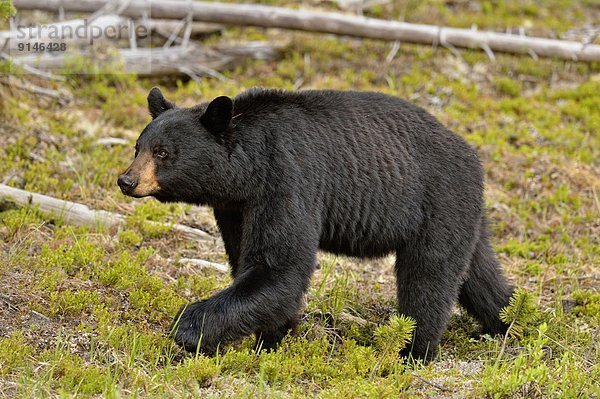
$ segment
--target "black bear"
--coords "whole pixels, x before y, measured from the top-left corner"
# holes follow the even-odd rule
[[[433,359],[457,298],[491,335],[507,330],[498,313],[507,305],[512,289],[504,278],[489,242],[483,198],[483,170],[475,150],[424,110],[399,98],[371,92],[316,90],[294,92],[270,89],[251,89],[231,99],[224,96],[190,108],[179,108],[164,98],[159,89],[153,88],[147,97],[152,120],[137,139],[134,162],[117,180],[123,193],[135,197],[152,196],[163,202],[180,201],[211,206],[224,242],[234,280],[233,285],[210,298],[188,305],[176,316],[172,332],[176,342],[189,351],[214,352],[218,345],[255,333],[264,348],[273,348],[293,326],[316,264],[317,250],[357,257],[381,257],[395,251],[398,311],[415,319],[418,326],[409,349],[415,358]]]

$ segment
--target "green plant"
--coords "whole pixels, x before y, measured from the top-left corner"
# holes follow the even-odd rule
[[[13,5],[12,0],[0,0],[0,19],[5,19],[15,14],[16,10]]]
[[[517,338],[522,336],[526,329],[531,326],[533,322],[537,320],[539,316],[539,310],[535,303],[536,301],[535,297],[530,293],[519,287],[513,294],[509,301],[509,305],[501,310],[500,316],[501,320],[507,324],[508,324],[507,335]]]

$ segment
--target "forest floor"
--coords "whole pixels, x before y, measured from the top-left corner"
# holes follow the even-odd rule
[[[275,397],[308,397],[559,398],[598,398],[600,394],[600,136],[600,65],[499,54],[492,63],[485,53],[403,44],[392,61],[386,61],[392,44],[323,35],[234,27],[207,39],[207,43],[285,39],[286,46],[277,62],[252,61],[224,74],[228,80],[141,79],[127,74],[69,75],[66,82],[33,82],[73,94],[68,105],[0,83],[0,183],[128,215],[126,225],[119,229],[74,227],[32,208],[18,208],[0,202],[0,397]],[[477,336],[477,323],[458,307],[442,340],[439,359],[429,364],[407,364],[406,359],[390,355],[383,342],[394,339],[395,289],[392,257],[369,261],[321,254],[298,329],[276,352],[254,352],[252,337],[223,348],[216,357],[190,356],[177,347],[165,335],[172,318],[181,305],[214,294],[232,282],[229,277],[211,270],[200,270],[175,262],[180,258],[198,258],[223,263],[227,261],[210,209],[179,204],[164,205],[153,199],[134,200],[120,194],[115,178],[132,162],[134,142],[149,119],[146,104],[147,90],[157,85],[180,106],[189,106],[222,95],[233,96],[251,86],[299,89],[318,88],[372,90],[404,97],[424,107],[478,149],[486,169],[486,200],[492,225],[492,238],[501,262],[512,282],[526,291],[517,298],[515,332],[506,337]],[[580,38],[587,23],[600,20],[600,7],[596,1],[522,1],[405,1],[375,7],[368,15],[426,23],[503,31],[508,27],[526,26],[529,35]],[[204,229],[216,237],[212,241],[192,242],[170,230],[149,225],[148,220],[180,223]],[[126,139],[127,145],[98,144],[105,136]],[[334,9],[331,2],[311,6]]]

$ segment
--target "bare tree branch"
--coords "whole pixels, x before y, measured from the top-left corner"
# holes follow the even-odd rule
[[[27,191],[0,184],[0,197],[21,206],[28,206],[33,205],[38,206],[40,211],[52,214],[61,218],[66,223],[76,225],[101,226],[109,228],[119,226],[125,224],[125,216],[120,214],[101,210],[90,209],[87,205],[62,200],[48,196]],[[204,241],[217,239],[211,235],[201,230],[178,224],[171,225],[163,223],[149,221],[148,223],[152,224],[172,227],[173,231],[181,233],[185,238]]]
[[[194,21],[212,22],[225,24],[270,27],[336,34],[385,40],[425,44],[444,42],[455,47],[483,49],[490,55],[495,51],[512,53],[529,54],[533,51],[537,56],[556,57],[564,59],[586,61],[600,61],[600,45],[531,37],[501,33],[452,28],[392,21],[333,13],[291,9],[254,4],[241,4],[200,2],[149,0],[131,0],[120,15],[139,17],[145,14],[153,18],[176,19],[185,19],[191,10]],[[61,0],[14,0],[14,5],[21,9],[39,9],[56,11],[62,4],[66,11],[83,12],[93,12],[106,5],[110,0],[79,0],[61,4]]]
[[[248,58],[265,59],[269,60],[277,58],[279,50],[272,45],[262,42],[251,42],[243,44],[226,46],[222,45],[214,49],[191,43],[184,47],[180,46],[164,48],[151,48],[119,49],[113,54],[83,52],[82,56],[100,66],[104,65],[108,67],[118,65],[122,67],[124,72],[135,73],[142,76],[157,75],[171,75],[186,74],[192,77],[203,76],[212,76],[226,81],[226,78],[217,71],[234,68]],[[66,68],[68,61],[72,55],[67,56],[63,53],[45,53],[28,55],[11,59],[20,64],[32,66],[40,69],[60,72]]]

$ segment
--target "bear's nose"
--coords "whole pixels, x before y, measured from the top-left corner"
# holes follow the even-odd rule
[[[118,179],[117,183],[123,193],[127,195],[130,194],[137,184],[135,180],[128,175],[124,174],[121,174]]]

